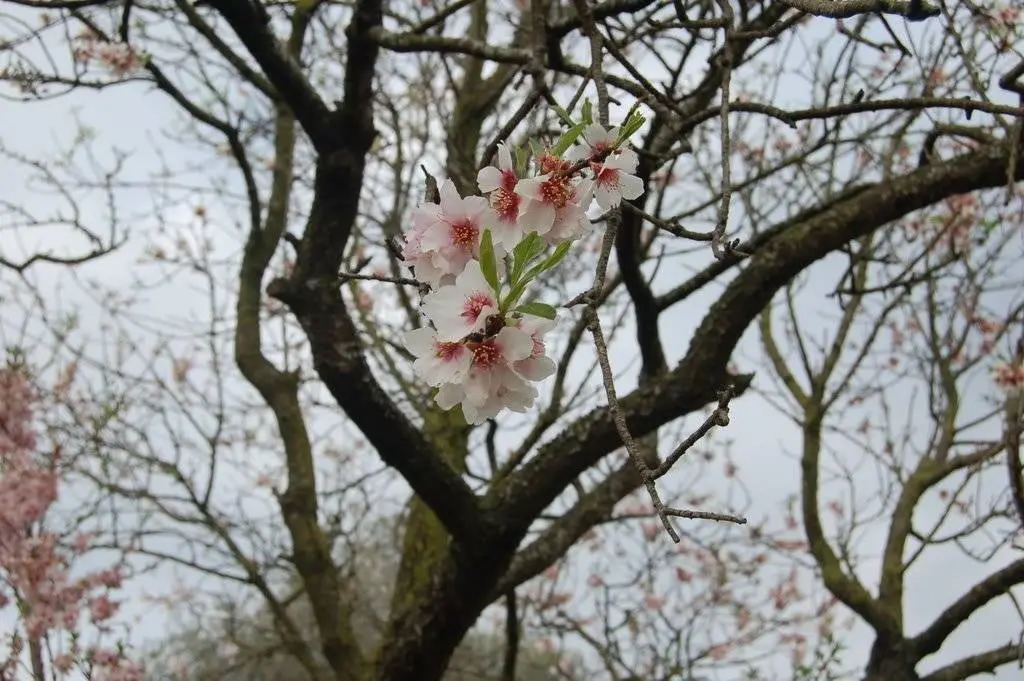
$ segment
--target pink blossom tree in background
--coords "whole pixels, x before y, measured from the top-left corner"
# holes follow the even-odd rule
[[[68,545],[62,536],[46,528],[47,515],[59,498],[61,460],[59,448],[42,457],[39,452],[32,409],[39,404],[24,369],[9,364],[0,370],[0,616],[4,616],[4,654],[0,675],[4,679],[30,678],[34,681],[72,677],[78,672],[98,681],[134,681],[142,678],[142,668],[127,659],[122,649],[99,646],[98,637],[111,638],[110,622],[119,607],[113,593],[122,585],[118,567],[77,575],[76,564],[89,549],[90,537],[79,534]],[[91,633],[82,625],[89,623]]]

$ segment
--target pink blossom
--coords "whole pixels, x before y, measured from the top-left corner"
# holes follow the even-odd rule
[[[0,370],[0,609],[13,602],[8,594],[17,593],[18,617],[13,635],[5,640],[10,641],[9,657],[0,663],[1,669],[9,669],[21,653],[25,639],[36,641],[63,632],[74,635],[84,608],[88,606],[95,622],[113,616],[114,605],[107,595],[94,593],[99,588],[120,586],[120,575],[116,569],[90,574],[78,579],[70,579],[69,572],[71,559],[88,549],[88,535],[79,535],[66,547],[61,545],[56,534],[40,528],[39,523],[56,499],[60,457],[58,451],[47,457],[37,455],[31,409],[34,395],[24,374],[8,368]],[[62,656],[54,660],[54,668],[70,667],[73,661]],[[134,681],[128,677],[110,677],[117,681]]]
[[[413,229],[407,236],[403,255],[408,265],[414,268],[416,277],[436,288],[442,284],[446,277],[459,275],[470,261],[478,255],[481,235],[484,228],[482,222],[490,206],[483,197],[460,197],[452,181],[447,179],[440,187],[440,204],[428,203],[416,209],[412,216]]]
[[[94,622],[102,622],[111,618],[117,611],[117,605],[109,597],[104,594],[96,597],[89,600],[90,616]]]
[[[437,330],[437,338],[443,341],[458,341],[471,334],[485,331],[485,326],[488,319],[499,312],[497,299],[490,285],[483,276],[479,261],[473,260],[467,263],[452,285],[444,286],[424,297],[423,308],[426,315],[430,318]]]
[[[1015,364],[1004,362],[994,367],[993,372],[994,381],[999,388],[1007,391],[1018,390],[1024,388],[1024,362]]]
[[[533,381],[541,381],[554,373],[557,368],[553,360],[546,356],[546,347],[542,337],[554,327],[554,321],[529,315],[517,319],[514,326],[531,335],[532,347],[530,355],[525,359],[515,362],[514,367],[515,371],[526,379]]]
[[[489,166],[480,170],[477,178],[480,191],[489,195],[490,211],[486,221],[494,236],[495,243],[501,243],[507,251],[513,249],[525,235],[520,219],[520,206],[523,199],[514,191],[519,180],[514,167],[511,153],[505,144],[498,144],[498,166]]]
[[[451,383],[443,385],[436,398],[442,409],[449,409],[460,403],[468,423],[477,424],[492,418],[504,408],[522,413],[531,407],[537,395],[537,390],[511,368],[514,363],[528,357],[532,351],[533,343],[528,333],[507,325],[496,335],[479,342],[474,341],[466,344],[473,354],[470,370],[465,382],[459,384]]]
[[[428,327],[408,331],[405,336],[405,345],[417,358],[413,365],[414,371],[432,387],[438,387],[446,383],[461,383],[468,374],[473,354],[462,342],[441,341],[435,331]]]
[[[520,221],[524,228],[547,237],[549,242],[555,240],[562,241],[579,236],[583,231],[580,227],[585,219],[585,212],[591,198],[592,183],[588,181],[578,182],[568,174],[571,163],[550,154],[543,154],[539,160],[541,175],[534,178],[520,179],[514,191],[526,200],[520,212]]]

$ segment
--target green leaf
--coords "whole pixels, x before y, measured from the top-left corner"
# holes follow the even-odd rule
[[[569,148],[582,133],[586,125],[580,122],[572,127],[562,135],[554,147],[552,148],[551,153],[556,156],[560,156],[566,152]]]
[[[571,242],[562,242],[549,257],[542,262],[542,267],[541,272],[549,270],[557,266],[567,255],[571,247]]]
[[[497,274],[497,267],[492,238],[490,230],[485,230],[481,238],[480,255],[481,270],[484,277],[491,286],[495,293],[498,294],[500,290]]]
[[[517,145],[513,150],[513,154],[516,172],[518,177],[524,177],[528,174],[529,158],[528,152],[523,148]]]
[[[529,279],[524,278],[523,280],[512,286],[510,292],[502,302],[500,307],[502,312],[506,312],[510,308],[516,305],[526,289]]]
[[[530,145],[531,151],[534,157],[539,157],[543,154],[544,150],[539,143],[535,140],[531,139],[529,143]]]
[[[585,99],[581,108],[581,122],[587,125],[593,124],[593,108],[590,99]]]
[[[555,320],[557,313],[555,308],[545,303],[537,302],[530,302],[520,306],[515,310],[518,312],[544,318],[550,320]]]
[[[511,269],[510,280],[513,284],[517,283],[522,273],[526,267],[539,253],[543,252],[544,246],[543,239],[535,232],[529,232],[513,250],[513,266]]]
[[[645,117],[637,111],[639,104],[634,104],[621,127],[617,138],[616,146],[621,145],[642,128],[646,121]]]
[[[544,272],[554,268],[564,259],[571,247],[571,242],[562,242],[549,257],[529,270],[523,278],[523,283],[531,281]]]

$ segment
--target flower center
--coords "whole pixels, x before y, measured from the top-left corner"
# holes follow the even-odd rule
[[[494,191],[491,195],[491,206],[504,221],[514,221],[518,216],[519,197],[511,190],[501,187]]]
[[[540,188],[540,194],[544,203],[550,204],[556,208],[563,208],[572,196],[573,190],[567,177],[561,177],[557,179],[550,179],[544,182]]]
[[[450,230],[451,241],[453,245],[465,248],[471,248],[476,245],[479,232],[478,226],[468,219],[463,219],[458,221],[451,223]]]
[[[492,300],[488,294],[483,292],[473,292],[466,300],[463,306],[462,317],[474,324],[485,307],[491,306]]]
[[[570,163],[550,154],[545,154],[540,157],[539,162],[541,174],[545,174],[568,170],[571,166]]]
[[[472,348],[473,354],[473,366],[477,368],[486,370],[491,368],[500,362],[501,358],[501,352],[493,340],[488,340],[478,344]]]
[[[437,342],[435,345],[435,356],[445,362],[454,361],[462,351],[462,345],[457,342]]]
[[[518,178],[513,170],[503,170],[502,175],[501,186],[498,191],[504,191],[509,193],[513,192],[518,180]]]
[[[595,174],[595,179],[599,185],[607,187],[617,187],[619,184],[619,173],[618,169],[608,167],[603,164],[591,163],[591,168]]]

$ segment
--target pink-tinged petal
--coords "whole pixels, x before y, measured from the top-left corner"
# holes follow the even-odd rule
[[[452,180],[447,179],[439,187],[441,212],[447,216],[455,213],[461,208],[461,198]]]
[[[440,205],[433,203],[428,203],[420,206],[413,210],[410,218],[413,228],[422,230],[437,222],[441,219]]]
[[[452,409],[455,405],[460,403],[465,398],[465,392],[462,386],[457,384],[447,384],[442,385],[435,398],[436,402],[441,409],[445,411]]]
[[[531,201],[520,216],[520,224],[523,225],[524,231],[536,231],[538,234],[543,235],[550,231],[555,220],[556,214],[555,207],[535,201]]]
[[[472,353],[465,345],[455,342],[442,343],[435,343],[435,356],[416,361],[425,361],[429,363],[429,367],[425,372],[425,378],[431,386],[437,386],[448,383],[458,384],[464,381],[470,369],[472,360]]]
[[[644,190],[643,181],[637,176],[625,173],[621,173],[619,180],[619,184],[623,199],[634,200],[641,196]]]
[[[497,168],[493,166],[489,166],[480,170],[477,177],[478,186],[481,192],[489,193],[501,187],[503,178],[503,173]]]
[[[519,361],[515,364],[515,368],[518,373],[525,378],[532,381],[540,381],[545,379],[555,373],[557,367],[554,361],[550,358],[542,355],[541,357],[531,358]]]
[[[616,206],[620,203],[621,198],[618,192],[610,188],[605,183],[600,183],[595,190],[595,198],[599,206],[606,211]]]
[[[466,292],[479,292],[477,291],[491,292],[490,286],[486,279],[483,275],[479,261],[475,260],[470,260],[461,274],[456,277],[456,284],[460,290]],[[496,305],[496,301],[492,304]]]
[[[454,276],[447,273],[447,271],[435,266],[431,258],[427,257],[421,257],[411,262],[406,263],[415,270],[415,277],[419,280],[426,283],[433,289],[437,289],[445,284],[454,282],[449,280],[454,280]]]
[[[436,339],[436,332],[432,329],[428,327],[423,327],[406,332],[404,337],[405,347],[417,357],[423,357],[431,355],[434,350],[434,346]]]
[[[506,326],[496,336],[494,342],[500,347],[502,355],[506,362],[512,362],[528,358],[531,354],[533,349],[533,342],[531,335],[515,327]]]
[[[638,155],[632,149],[626,148],[622,148],[611,160],[615,167],[628,173],[634,173],[638,165],[639,161]]]
[[[446,248],[452,244],[451,227],[447,222],[437,222],[432,225],[423,232],[420,242],[421,249],[425,251],[431,251]]]
[[[463,210],[466,217],[471,219],[478,218],[489,209],[489,203],[487,199],[479,196],[473,196],[463,199]]]
[[[525,178],[518,181],[514,189],[514,192],[526,198],[536,200],[540,200],[543,183],[550,177],[546,174],[531,178]]]

